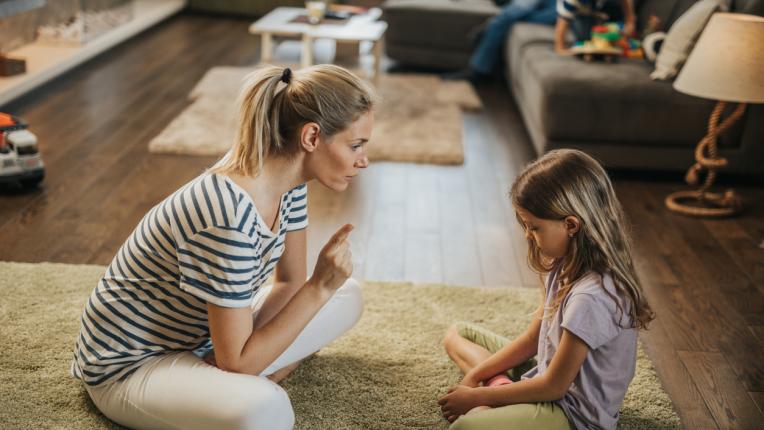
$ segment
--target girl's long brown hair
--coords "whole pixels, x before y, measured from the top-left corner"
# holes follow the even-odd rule
[[[633,263],[629,236],[625,228],[625,216],[606,172],[596,160],[581,151],[568,149],[550,151],[525,168],[513,183],[510,194],[514,208],[522,208],[540,219],[553,220],[563,220],[569,216],[577,217],[581,225],[579,232],[573,237],[557,278],[560,284],[557,295],[552,303],[552,314],[556,311],[576,281],[591,271],[602,274],[609,271],[618,292],[630,301],[629,312],[633,326],[639,329],[645,328],[655,316],[643,294]],[[540,273],[549,272],[555,263],[544,256],[530,235],[528,241],[528,260],[530,267]],[[613,297],[618,308],[623,314],[624,310],[618,301]]]

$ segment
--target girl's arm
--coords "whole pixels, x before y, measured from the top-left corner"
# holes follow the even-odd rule
[[[352,265],[347,237],[352,229],[352,225],[344,225],[326,244],[319,255],[313,275],[271,319],[255,330],[250,307],[227,308],[207,303],[210,334],[215,348],[215,362],[217,367],[231,372],[258,375],[283,353],[320,309],[332,296],[337,289],[345,282],[352,272]]]
[[[449,393],[439,401],[444,416],[452,421],[477,406],[486,406],[497,407],[514,404],[554,401],[563,397],[569,388],[579,371],[589,351],[587,344],[582,340],[564,329],[559,346],[547,370],[542,375],[510,384],[493,387],[483,387],[471,388],[464,386],[458,386],[451,389]]]
[[[462,382],[464,384],[472,387],[476,386],[481,382],[496,375],[523,363],[537,354],[538,340],[543,312],[543,304],[534,313],[534,318],[525,331],[513,341],[506,345],[466,374]]]
[[[564,329],[559,346],[546,371],[541,375],[512,384],[502,386],[482,388],[478,396],[481,400],[480,404],[495,407],[519,403],[542,402],[558,400],[564,396],[578,373],[589,351],[588,345],[581,339]]]
[[[275,281],[272,290],[266,299],[254,323],[254,328],[258,329],[271,320],[274,316],[280,312],[305,283],[307,276],[307,259],[306,255],[307,229],[303,229],[287,233],[285,239],[285,250],[275,269]]]

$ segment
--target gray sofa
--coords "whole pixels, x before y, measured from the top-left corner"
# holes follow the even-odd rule
[[[552,27],[522,23],[515,26],[508,36],[504,52],[506,80],[517,103],[534,146],[539,154],[555,148],[569,147],[583,149],[611,168],[630,169],[683,170],[693,163],[693,149],[704,133],[710,112],[716,102],[677,93],[670,83],[652,81],[649,77],[652,66],[641,60],[623,60],[615,64],[587,63],[574,58],[556,55],[553,48],[553,31]],[[488,0],[389,0],[384,4],[385,18],[389,25],[386,41],[387,56],[404,64],[445,68],[465,67],[481,25],[500,9]],[[742,119],[720,142],[721,152],[731,162],[726,172],[745,174],[764,174],[764,105],[750,105]],[[695,0],[637,0],[636,7],[641,23],[651,14],[658,15],[667,26],[673,23]],[[764,15],[764,0],[734,0],[731,10]]]

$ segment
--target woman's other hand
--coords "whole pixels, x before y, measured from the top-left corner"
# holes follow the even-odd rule
[[[350,224],[345,224],[332,236],[322,249],[318,257],[314,271],[310,281],[320,287],[335,290],[342,286],[352,273],[353,268],[352,266],[350,246],[348,239],[350,233],[354,227]]]

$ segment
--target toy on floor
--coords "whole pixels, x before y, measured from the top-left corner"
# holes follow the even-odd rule
[[[630,37],[624,36],[622,32],[622,24],[612,22],[592,27],[591,40],[578,42],[570,49],[572,53],[585,61],[600,60],[611,62],[620,57],[633,58],[643,58],[643,53],[640,41]]]
[[[15,184],[25,188],[34,187],[44,179],[44,167],[38,149],[36,136],[27,129],[27,125],[19,118],[0,112],[0,184]]]

